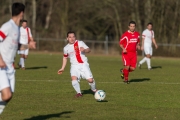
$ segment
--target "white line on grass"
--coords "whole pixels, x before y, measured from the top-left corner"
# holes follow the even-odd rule
[[[15,81],[29,82],[71,82],[67,80],[67,81],[62,80],[64,81],[60,80],[17,80]],[[172,83],[166,82],[130,82],[131,84],[134,83],[132,84],[136,83],[147,84],[180,84],[180,83],[174,83],[170,82]],[[100,83],[109,84],[118,84],[116,83],[120,84],[124,84],[124,82],[97,82],[96,80],[96,83]]]

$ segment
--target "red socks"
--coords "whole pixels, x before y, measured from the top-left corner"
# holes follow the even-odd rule
[[[125,69],[123,69],[124,76],[125,80],[128,80],[129,70]]]

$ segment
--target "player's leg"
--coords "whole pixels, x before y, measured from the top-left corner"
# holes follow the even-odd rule
[[[83,74],[82,75],[88,82],[92,91],[95,92],[97,91],[95,81],[94,79],[91,71],[88,63],[84,63],[83,66],[83,73],[82,71]]]
[[[28,57],[29,49],[25,49],[27,50],[24,50],[24,69],[25,67],[25,62]]]
[[[26,68],[25,67],[24,60],[25,54],[25,50],[21,50],[19,51],[20,57],[20,63],[19,64],[22,69]]]
[[[76,93],[75,97],[81,97],[82,96],[80,88],[80,83],[79,85],[78,79],[80,78],[80,74],[77,68],[76,69],[77,66],[72,67],[71,65],[71,70],[70,70],[72,82],[72,85],[77,94]]]
[[[130,66],[128,64],[126,67],[125,65],[123,71],[124,77],[124,81],[125,83],[129,83],[129,80],[128,82],[129,79],[128,80],[129,75],[129,70]]]
[[[11,90],[10,85],[7,74],[5,69],[0,69],[0,74],[1,78],[0,83],[0,115],[2,113],[6,105],[12,97],[12,93]]]
[[[129,71],[129,72],[133,72],[136,68],[137,62],[137,53],[135,53],[131,54],[130,64]]]
[[[139,63],[138,66],[141,70],[141,65],[145,62],[147,61],[146,55]]]
[[[151,70],[151,63],[152,51],[152,47],[150,47],[149,50],[149,54],[145,55],[147,56],[147,62],[148,70]]]
[[[140,68],[143,62],[147,62],[148,70],[149,68],[151,55],[151,47],[149,45],[145,45],[144,48],[145,56],[142,61],[139,62],[138,67]]]
[[[88,78],[87,80],[91,88],[92,92],[96,92],[97,91],[96,86],[96,84],[94,78]]]
[[[122,54],[122,59],[124,67],[125,68],[121,69],[122,75],[121,73],[121,78],[123,78],[125,83],[126,81],[128,83],[129,70],[130,64],[130,58],[128,54]]]

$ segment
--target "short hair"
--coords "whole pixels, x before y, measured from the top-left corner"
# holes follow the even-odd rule
[[[146,25],[149,26],[147,25],[152,25],[153,27],[153,23],[150,22]]]
[[[74,34],[76,36],[75,32],[74,31],[71,31],[67,32],[67,38],[69,34]]]
[[[21,20],[22,23],[25,22],[27,23],[27,20]]]
[[[130,21],[129,24],[130,27],[130,24],[135,24],[136,27],[136,22],[134,21]]]
[[[22,11],[23,13],[25,9],[25,5],[21,3],[17,2],[15,2],[14,4],[13,2],[12,9],[12,16],[16,16],[20,14]]]

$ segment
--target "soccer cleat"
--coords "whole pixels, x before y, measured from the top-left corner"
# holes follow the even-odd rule
[[[77,98],[82,97],[82,94],[80,93],[78,93],[74,96]]]
[[[17,64],[20,69],[21,67],[21,65],[19,64]]]
[[[131,83],[127,80],[122,81],[127,84]]]
[[[25,70],[25,67],[22,67],[19,69],[24,70]]]
[[[152,68],[148,68],[148,70],[152,70]]]
[[[96,93],[96,91],[99,91],[97,89],[93,90],[92,89],[90,90],[94,93]]]
[[[124,79],[124,76],[123,69],[120,69],[121,74],[121,78]]]
[[[141,68],[141,64],[139,62],[138,66],[140,70]]]

